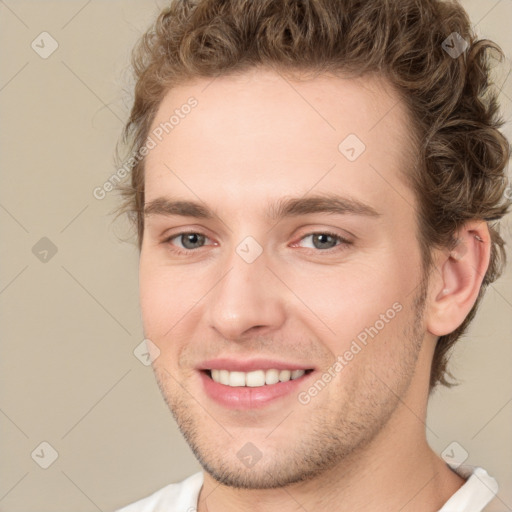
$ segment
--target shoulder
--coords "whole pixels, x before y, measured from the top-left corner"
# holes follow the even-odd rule
[[[199,472],[191,476],[181,482],[167,485],[149,496],[115,511],[118,512],[159,512],[166,506],[165,510],[171,512],[175,510],[182,512],[195,512],[198,498],[201,487],[203,483],[203,473]]]

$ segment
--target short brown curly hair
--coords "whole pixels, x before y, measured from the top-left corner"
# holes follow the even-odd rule
[[[438,339],[431,369],[430,392],[438,384],[452,387],[446,376],[453,377],[447,369],[449,351],[473,319],[485,288],[501,274],[505,259],[504,242],[499,234],[497,222],[508,211],[506,168],[510,153],[508,142],[499,130],[503,123],[499,115],[497,97],[491,86],[490,61],[493,54],[501,59],[503,54],[495,42],[477,39],[465,10],[455,1],[420,0],[174,0],[160,15],[134,48],[132,62],[136,82],[134,103],[121,142],[128,145],[132,158],[131,183],[119,186],[123,199],[117,214],[127,213],[137,228],[139,251],[144,231],[144,159],[140,155],[160,103],[169,89],[196,78],[243,72],[258,65],[286,72],[303,71],[363,75],[377,72],[388,79],[408,107],[417,144],[417,162],[407,176],[418,200],[418,239],[422,249],[424,269],[430,269],[432,248],[453,248],[453,234],[470,219],[487,220],[491,235],[491,259],[477,300],[464,322],[454,331]],[[456,44],[467,48],[458,56],[447,51]]]

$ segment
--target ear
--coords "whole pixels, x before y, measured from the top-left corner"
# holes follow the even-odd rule
[[[429,287],[429,304],[426,318],[428,331],[435,336],[442,336],[448,334],[461,325],[476,301],[481,285],[489,264],[490,254],[490,235],[486,221],[471,221],[463,226],[455,235],[458,244],[450,251],[440,250],[434,255],[435,261],[435,267],[431,273]]]

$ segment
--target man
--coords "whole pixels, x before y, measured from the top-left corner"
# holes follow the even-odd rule
[[[424,433],[429,392],[439,384],[448,386],[447,353],[470,323],[486,285],[499,277],[504,253],[496,222],[508,209],[504,168],[510,153],[500,128],[495,98],[488,90],[488,55],[494,43],[476,40],[464,10],[457,4],[437,1],[339,0],[176,0],[163,12],[135,50],[136,98],[125,134],[131,145],[132,174],[122,208],[136,221],[140,252],[140,296],[144,330],[158,384],[181,430],[204,471],[125,508],[122,512],[263,510],[268,511],[314,510],[447,512],[483,510],[497,492],[497,482],[482,468],[449,467],[429,446]]]

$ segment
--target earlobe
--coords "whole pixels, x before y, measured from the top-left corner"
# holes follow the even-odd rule
[[[428,309],[427,324],[428,331],[436,336],[443,336],[455,330],[464,320],[476,301],[481,285],[489,264],[490,254],[490,236],[486,221],[474,221],[464,225],[456,234],[457,244],[451,251],[438,252],[437,271],[431,275],[431,301]]]

